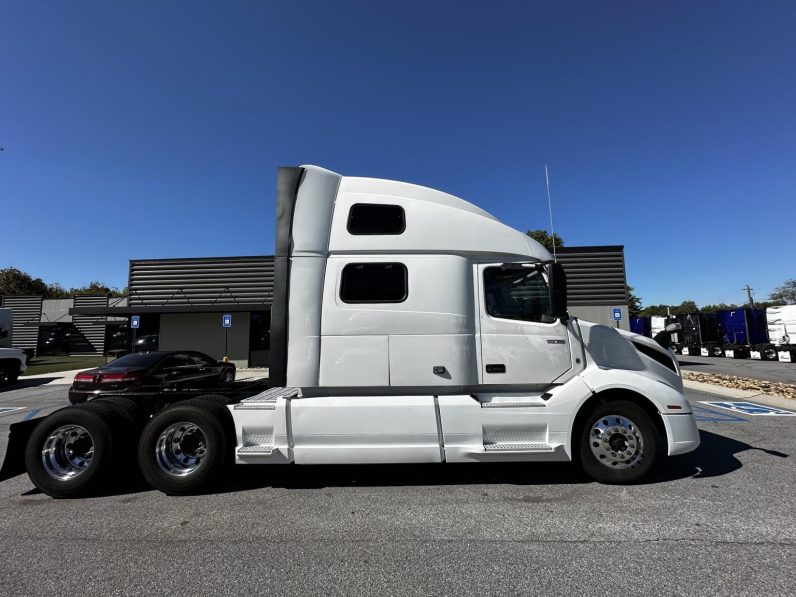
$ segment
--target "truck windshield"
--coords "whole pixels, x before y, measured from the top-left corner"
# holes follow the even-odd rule
[[[489,267],[484,270],[484,281],[486,308],[487,313],[494,317],[518,320],[550,323],[555,320],[550,314],[550,298],[547,284],[540,268],[515,267]]]

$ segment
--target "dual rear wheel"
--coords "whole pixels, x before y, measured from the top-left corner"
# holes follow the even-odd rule
[[[223,478],[223,473],[232,456],[231,438],[235,437],[230,415],[226,408],[211,397],[192,400],[169,407],[147,419],[141,408],[128,398],[114,397],[63,408],[44,419],[34,430],[27,443],[25,454],[25,466],[31,481],[43,492],[53,497],[64,498],[102,493],[110,484],[134,480],[142,475],[149,484],[167,494],[185,494],[204,489]]]

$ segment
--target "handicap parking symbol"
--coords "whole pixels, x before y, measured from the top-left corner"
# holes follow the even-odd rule
[[[702,403],[711,406],[732,411],[737,413],[754,416],[796,416],[796,412],[757,404],[749,402],[733,402],[711,401],[703,401]]]

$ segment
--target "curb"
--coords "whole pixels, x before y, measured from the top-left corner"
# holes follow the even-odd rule
[[[777,408],[792,410],[796,409],[796,401],[786,398],[768,395],[763,393],[749,390],[734,389],[707,383],[688,380],[683,380],[683,384],[685,388],[729,398],[748,400]]]

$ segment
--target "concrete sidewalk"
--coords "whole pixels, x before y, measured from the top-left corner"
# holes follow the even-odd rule
[[[690,389],[736,400],[751,401],[769,406],[791,410],[796,410],[796,400],[769,395],[759,392],[729,388],[712,384],[688,380],[683,380],[684,387]]]

